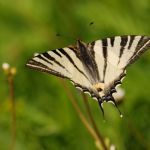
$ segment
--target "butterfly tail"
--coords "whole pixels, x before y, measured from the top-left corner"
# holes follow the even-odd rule
[[[123,116],[118,106],[117,105],[115,100],[113,96],[112,95],[110,99],[107,99],[107,102],[111,102],[117,109],[119,113],[121,118],[123,117]]]
[[[98,98],[98,100],[99,106],[102,112],[103,118],[105,118],[104,115],[103,102],[101,98]]]

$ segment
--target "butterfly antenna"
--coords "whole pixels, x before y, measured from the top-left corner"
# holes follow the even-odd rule
[[[101,99],[98,99],[99,106],[102,112],[103,118],[105,121],[104,111],[103,107],[103,103]]]
[[[123,117],[123,116],[115,101],[114,97],[112,96],[111,100],[110,100],[114,105],[117,109],[119,113],[121,118]]]

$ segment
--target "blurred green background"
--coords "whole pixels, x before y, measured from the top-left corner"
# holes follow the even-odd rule
[[[88,42],[102,38],[117,35],[133,34],[144,35],[150,35],[150,0],[94,0],[90,1],[86,0],[56,0],[12,0],[0,0],[0,64],[7,62],[12,66],[17,67],[17,74],[15,78],[15,98],[16,102],[17,128],[16,146],[15,150],[97,150],[95,143],[83,125],[69,100],[62,86],[56,77],[31,70],[25,67],[26,62],[36,52],[43,52],[54,49],[64,47],[71,44],[75,44],[75,39],[79,38],[86,42]],[[104,104],[106,121],[104,123],[102,114],[97,103],[89,98],[89,102],[95,119],[99,129],[103,136],[109,139],[111,143],[115,144],[118,150],[132,150],[130,149],[143,150],[150,149],[150,95],[150,52],[147,52],[132,66],[128,69],[127,74],[122,86],[126,92],[124,100],[119,106],[124,116],[121,120],[116,109],[110,104]],[[8,83],[2,69],[0,71],[0,150],[8,150],[11,142],[11,116]],[[85,108],[79,92],[69,82],[69,85],[83,112],[85,112]],[[90,22],[94,22],[93,26],[89,26]],[[60,34],[59,38],[56,34]]]

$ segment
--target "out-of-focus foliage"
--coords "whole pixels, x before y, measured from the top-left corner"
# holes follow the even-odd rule
[[[56,77],[29,70],[25,65],[28,59],[36,52],[42,52],[66,46],[75,43],[75,39],[79,38],[86,42],[114,35],[134,34],[145,35],[150,35],[150,0],[96,0],[69,0],[71,1],[63,0],[0,0],[0,64],[7,62],[16,67],[18,71],[15,80],[15,90],[17,122],[17,135],[16,150],[77,150],[81,149],[86,150],[96,150],[95,143],[79,119],[59,82]],[[94,117],[103,136],[109,138],[111,142],[117,146],[118,150],[129,150],[133,149],[140,150],[148,149],[150,138],[150,121],[149,117],[150,111],[150,83],[150,52],[147,52],[139,61],[128,69],[126,78],[123,85],[126,91],[126,96],[120,108],[124,115],[123,119],[120,118],[118,113],[114,107],[110,104],[105,104],[105,116],[108,121],[104,122],[97,103],[89,98],[90,103]],[[0,71],[0,150],[7,150],[11,140],[10,130],[11,126],[11,120],[9,94],[5,75]],[[85,111],[79,91],[69,84],[83,111]],[[90,22],[95,22],[90,26]],[[60,34],[59,38],[56,34]]]

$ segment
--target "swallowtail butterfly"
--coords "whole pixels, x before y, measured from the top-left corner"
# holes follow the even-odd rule
[[[144,52],[150,48],[150,37],[144,36],[129,35],[127,36],[117,36],[100,40],[94,41],[90,43],[85,43],[81,40],[77,40],[77,44],[76,45],[49,51],[37,55],[28,61],[27,66],[33,69],[37,70],[58,76],[64,78],[68,79],[73,82],[74,86],[79,89],[85,93],[89,93],[93,99],[97,100],[102,111],[104,114],[103,110],[102,105],[104,101],[111,102],[117,107],[115,100],[112,94],[116,92],[116,86],[119,85],[126,74],[126,68],[131,64]]]

